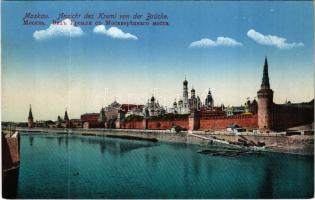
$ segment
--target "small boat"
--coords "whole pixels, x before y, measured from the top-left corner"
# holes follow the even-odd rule
[[[265,150],[265,146],[250,146],[249,149],[255,151],[261,151]]]

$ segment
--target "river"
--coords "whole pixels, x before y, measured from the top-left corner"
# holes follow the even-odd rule
[[[247,155],[236,157],[214,156],[196,153],[203,147],[196,145],[166,142],[158,142],[138,141],[96,136],[72,136],[41,133],[43,134],[21,134],[21,148],[20,152],[21,160],[17,198],[312,198],[314,189],[314,156],[302,156],[273,153],[263,153]]]

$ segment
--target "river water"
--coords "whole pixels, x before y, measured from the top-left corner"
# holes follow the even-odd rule
[[[313,196],[314,186],[314,160],[312,156],[301,156],[272,153],[264,153],[235,157],[213,156],[196,153],[203,148],[201,146],[166,142],[155,143],[144,141],[137,141],[95,136],[71,136],[52,134],[21,134],[21,163],[17,198],[24,198],[309,198]]]

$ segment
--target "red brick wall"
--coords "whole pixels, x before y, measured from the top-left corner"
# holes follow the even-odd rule
[[[174,125],[176,125],[186,129],[188,129],[188,118],[184,119],[180,119],[166,120],[149,120],[148,123],[148,129],[168,129],[172,127]]]
[[[106,110],[105,113],[106,118],[108,119],[117,118],[118,116],[118,109],[109,109],[111,110]]]
[[[142,119],[141,121],[133,121],[125,122],[121,122],[121,128],[132,129],[144,129],[143,123]]]
[[[188,129],[188,118],[186,119],[182,119],[164,120],[148,120],[148,129],[160,130],[167,129],[171,128],[173,125],[181,126],[180,127]],[[136,121],[122,122],[121,124],[121,128],[132,129],[144,129],[144,123],[141,119],[141,121]]]
[[[80,120],[83,121],[97,121],[99,117],[99,114],[97,113],[90,113],[92,114],[87,114],[81,115]]]
[[[200,128],[201,130],[210,129],[224,129],[229,125],[233,123],[237,124],[243,127],[250,128],[257,128],[258,124],[258,119],[257,115],[236,115],[238,116],[234,116],[226,117],[225,116],[206,118],[201,118],[200,121]],[[188,117],[187,119],[162,120],[148,120],[148,129],[160,130],[167,129],[171,128],[173,125],[177,125],[184,128],[189,129]],[[140,121],[136,121],[122,122],[121,124],[121,128],[132,129],[144,129],[144,124],[142,120]]]
[[[310,105],[305,106],[301,105],[290,105],[292,106],[286,105],[280,105],[274,104],[273,116],[274,122],[274,129],[277,130],[286,130],[286,129],[291,127],[303,125],[311,123],[314,121],[314,107]]]
[[[228,117],[224,116],[205,118],[201,118],[200,121],[200,128],[201,130],[212,129],[225,129],[232,123],[240,125],[241,127],[248,128],[257,128],[258,126],[258,119],[257,115],[236,115],[234,116],[230,116]]]

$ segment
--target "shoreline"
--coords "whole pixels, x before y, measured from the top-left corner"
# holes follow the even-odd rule
[[[30,129],[26,128],[17,128],[16,130],[20,132],[31,133],[45,133],[66,134],[88,136],[103,136],[110,137],[112,136],[118,138],[134,140],[158,141],[175,142],[190,144],[205,145],[209,144],[209,140],[198,137],[191,136],[186,130],[179,133],[172,132],[169,130],[154,130],[132,129],[61,129],[39,128],[34,128]],[[201,135],[206,137],[209,136],[224,141],[235,142],[239,140],[239,138],[245,138],[249,141],[263,141],[266,145],[263,151],[268,152],[302,155],[314,155],[314,135],[299,135],[287,136],[282,133],[272,133],[264,135],[263,134],[257,135],[249,134],[245,134],[241,136],[224,132],[215,132],[193,131],[192,133]]]

